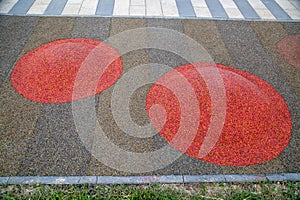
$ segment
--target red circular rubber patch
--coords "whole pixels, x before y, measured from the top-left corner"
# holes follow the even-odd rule
[[[99,41],[81,38],[75,38],[73,39],[68,39],[51,42],[41,46],[32,51],[25,54],[20,58],[15,66],[11,76],[11,83],[18,92],[26,98],[36,102],[49,103],[58,103],[71,101],[89,97],[102,91],[109,87],[120,77],[122,70],[122,61],[120,56],[117,51],[108,45]],[[78,85],[82,84],[77,91],[76,95],[73,94],[75,79]],[[78,71],[81,70],[80,76],[78,79]],[[90,82],[96,83],[93,85],[86,84]],[[109,66],[104,66],[104,63],[109,63]],[[110,58],[113,62],[108,62]],[[80,69],[84,65],[84,69]]]
[[[276,44],[277,48],[284,59],[290,64],[294,66],[299,69],[300,69],[300,35],[290,35],[288,36],[287,36],[282,39]]]
[[[255,76],[245,72],[218,64],[217,65],[205,63],[196,63],[179,67],[167,73],[158,79],[156,83],[149,90],[146,101],[146,108],[151,122],[161,135],[175,148],[194,158],[218,165],[229,166],[244,166],[260,164],[275,158],[285,149],[289,142],[291,135],[291,129],[292,125],[289,110],[283,99],[272,86]],[[184,135],[180,136],[183,142],[172,142],[178,131],[182,132],[191,127],[184,127],[180,125],[183,109],[180,102],[189,106],[191,97],[190,95],[181,95],[181,100],[176,96],[174,92],[161,84],[161,82],[174,85],[179,88],[189,87],[174,79],[174,71],[178,72],[183,78],[187,80],[194,90],[194,94],[197,99],[200,112],[197,116],[193,114],[197,112],[187,112],[188,117],[192,116],[193,121],[198,121],[195,137],[190,141],[189,146],[186,151],[182,150],[181,145],[186,143]],[[205,69],[214,68],[218,70],[224,86],[224,99],[217,99],[217,105],[222,103],[225,105],[224,116],[224,120],[221,125],[220,131],[220,135],[212,137],[218,137],[215,144],[211,142],[212,148],[204,157],[198,155],[205,138],[210,129],[217,124],[212,122],[212,110],[218,110],[218,106],[212,108],[212,96],[217,97],[222,95],[217,93],[213,86],[211,90],[208,89],[208,84],[213,85],[215,81],[209,80],[204,80],[198,70]],[[211,77],[217,76],[215,72],[208,75]],[[163,113],[168,116],[162,117]],[[163,107],[166,111],[161,111]],[[159,108],[156,113],[155,108]],[[161,119],[165,122],[163,125]],[[215,115],[219,115],[218,111]],[[189,134],[188,130],[185,134]],[[211,141],[204,141],[208,143]]]

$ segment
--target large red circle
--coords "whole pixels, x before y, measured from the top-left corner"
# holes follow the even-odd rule
[[[208,67],[208,63],[195,63],[179,67],[175,69],[179,73],[192,85],[199,103],[200,116],[194,116],[195,120],[200,120],[197,133],[194,139],[188,149],[184,153],[194,158],[218,165],[229,166],[244,166],[260,164],[270,160],[276,157],[285,149],[289,142],[291,135],[291,127],[292,125],[289,110],[283,99],[272,86],[259,78],[246,72],[218,64],[217,65],[224,83],[226,94],[226,115],[223,128],[218,141],[210,152],[205,157],[199,157],[199,151],[209,127],[212,113],[210,93],[214,91],[209,91],[205,81],[199,73],[196,68]],[[171,142],[180,128],[185,128],[180,126],[181,111],[180,102],[171,90],[157,83],[163,80],[167,80],[172,81],[172,73],[168,72],[158,79],[156,83],[149,90],[146,101],[146,107],[150,120],[153,125],[166,140],[176,149],[181,150],[177,143],[175,144]],[[158,120],[164,118],[151,113],[151,107],[157,104],[165,108],[166,118],[164,125]],[[186,87],[179,84],[178,87]],[[188,96],[186,102],[188,105]],[[215,67],[212,63],[211,67]]]
[[[109,87],[120,77],[122,70],[122,61],[120,56],[117,51],[108,45],[99,41],[82,38],[74,38],[72,39],[58,40],[41,46],[32,51],[25,54],[19,59],[15,66],[11,76],[11,83],[18,92],[26,98],[36,102],[49,103],[62,103],[89,97],[104,90]],[[118,59],[114,60],[105,70],[102,76],[97,78],[98,84],[96,89],[90,89],[84,90],[75,96],[72,96],[76,77],[81,66],[89,54],[100,44],[105,48],[105,55],[107,55]],[[97,59],[95,54],[95,57],[90,58],[89,63],[93,64],[90,71],[86,70],[84,76],[87,81],[95,71],[94,70],[102,67]],[[95,59],[94,64],[90,59]]]

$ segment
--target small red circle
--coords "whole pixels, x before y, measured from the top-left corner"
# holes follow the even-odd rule
[[[120,77],[122,70],[122,61],[120,56],[117,51],[108,45],[99,41],[82,38],[74,38],[72,39],[58,40],[41,46],[32,51],[25,54],[19,59],[15,66],[11,76],[11,82],[17,92],[18,92],[26,98],[36,102],[49,103],[56,103],[69,102],[73,100],[90,97],[108,88]],[[116,58],[105,70],[101,77],[97,77],[98,84],[97,84],[95,89],[88,89],[74,96],[73,95],[74,83],[80,68],[83,64],[91,52],[99,45],[105,47],[105,55]],[[95,54],[94,58],[89,56],[89,63],[93,64],[90,71],[85,70],[85,79],[87,79],[97,72],[93,71],[98,68],[103,68],[97,59]],[[90,60],[95,60],[94,63]]]
[[[271,85],[259,78],[246,72],[218,64],[216,66],[212,64],[210,67],[216,67],[219,71],[224,83],[226,95],[226,114],[224,124],[221,133],[217,142],[206,156],[202,157],[199,156],[199,151],[210,126],[212,115],[211,93],[215,91],[209,91],[206,82],[196,68],[209,67],[209,63],[194,63],[185,65],[174,69],[182,75],[189,83],[193,88],[199,104],[200,116],[195,116],[193,120],[199,120],[199,124],[197,133],[188,149],[184,153],[194,158],[218,165],[229,166],[244,166],[260,164],[275,158],[285,149],[289,142],[291,135],[291,129],[292,125],[289,110],[284,100]],[[180,127],[181,111],[180,101],[170,89],[158,83],[162,80],[171,82],[174,80],[173,73],[168,72],[158,79],[156,83],[149,90],[146,101],[146,108],[151,122],[161,135],[176,149],[181,150],[180,143],[171,143],[179,129],[185,129],[185,127]],[[154,105],[159,105],[165,108],[166,117],[161,117],[157,115],[150,109]],[[157,118],[166,119],[163,126]],[[186,97],[185,103],[188,104],[189,97]],[[178,84],[179,88],[186,87]]]
[[[291,65],[300,70],[300,35],[288,35],[279,41],[276,45],[277,48],[280,53],[285,60]]]

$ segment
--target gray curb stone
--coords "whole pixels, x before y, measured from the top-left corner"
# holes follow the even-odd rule
[[[263,175],[250,175],[244,176],[246,175],[231,174],[233,175],[224,175],[226,182],[252,182],[267,181],[267,180],[266,176],[262,174]]]
[[[9,177],[0,177],[0,184],[7,184],[9,179]]]
[[[300,173],[287,173],[283,174],[267,174],[266,177],[269,181],[300,181]]]
[[[0,177],[0,184],[61,184],[85,184],[83,183],[92,184],[137,184],[160,183],[194,183],[217,182],[249,182],[272,181],[300,181],[300,173],[285,173],[283,174],[265,174],[241,175],[237,174],[217,175],[175,175],[153,176],[20,176],[4,177]]]
[[[80,177],[80,179],[78,183],[79,184],[86,184],[84,183],[93,184],[97,184],[97,176],[84,176]]]
[[[191,175],[184,175],[183,178],[184,178],[184,182],[187,183],[205,182],[225,182],[226,180],[224,176],[225,175],[201,175],[197,176]]]
[[[128,176],[124,177],[110,176],[98,176],[97,183],[98,184],[136,184],[155,183],[183,183],[183,179],[182,176],[179,176],[169,175],[167,176]]]
[[[35,184],[40,182],[40,177],[28,176],[26,177],[9,177],[8,184]]]
[[[76,176],[71,176],[65,177],[61,176],[45,176],[41,177],[37,176],[27,176],[29,177],[23,176],[25,177],[10,177],[8,181],[8,184],[38,184],[36,183],[45,184],[78,184],[81,178],[82,177]]]

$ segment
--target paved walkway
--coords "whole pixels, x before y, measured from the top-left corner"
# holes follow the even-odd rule
[[[0,0],[0,14],[17,15],[38,15],[55,16],[59,15],[66,16],[72,15],[79,16],[128,16],[165,17],[177,17],[223,19],[236,19],[259,20],[300,20],[300,0]]]

